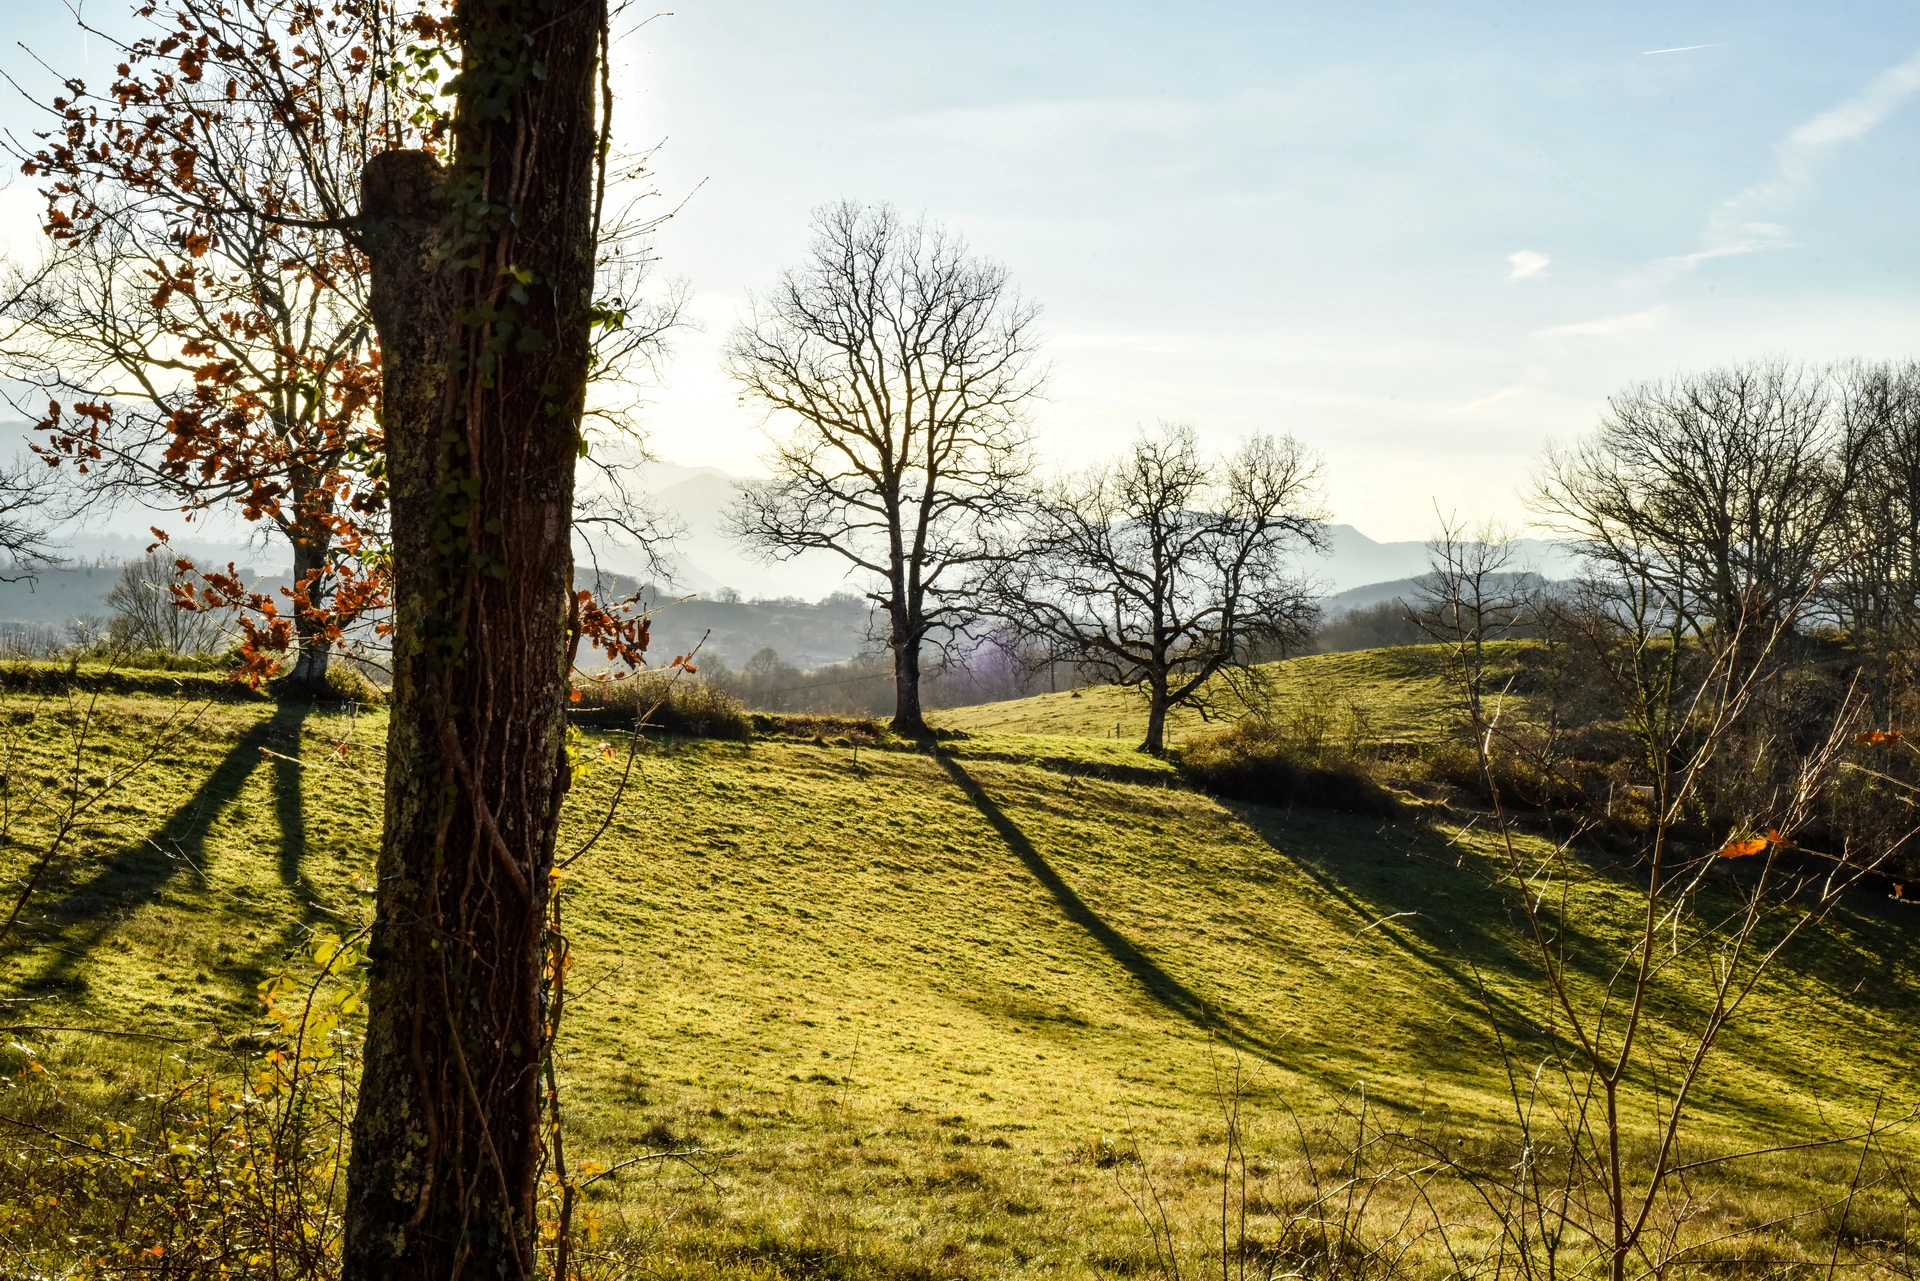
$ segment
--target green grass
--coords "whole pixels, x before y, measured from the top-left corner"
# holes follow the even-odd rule
[[[1393,821],[1225,804],[1190,791],[1129,743],[988,729],[989,707],[942,717],[977,730],[940,755],[793,741],[651,743],[606,840],[565,883],[577,955],[563,1063],[576,1151],[609,1162],[679,1141],[717,1153],[696,1163],[652,1162],[597,1186],[595,1208],[645,1234],[655,1274],[729,1277],[1092,1276],[1145,1266],[1147,1234],[1126,1195],[1141,1171],[1110,1156],[1136,1143],[1157,1175],[1190,1262],[1216,1237],[1221,1073],[1240,1063],[1272,1204],[1284,1204],[1299,1173],[1285,1158],[1289,1106],[1320,1127],[1361,1086],[1385,1123],[1498,1152],[1508,1086],[1487,1025],[1489,1004],[1512,1037],[1538,1005],[1523,944],[1478,872],[1486,847],[1480,835]],[[0,993],[16,1012],[7,1036],[39,1050],[73,1120],[129,1102],[168,1063],[150,1044],[18,1026],[138,1030],[215,1048],[252,1025],[257,981],[297,946],[302,927],[364,914],[380,812],[382,715],[100,693],[76,756],[86,705],[10,694],[0,714],[16,735],[12,793],[68,760],[102,782],[159,742],[154,766],[117,787],[67,872],[43,888],[20,945],[0,958]],[[1703,1145],[1805,1137],[1863,1114],[1876,1090],[1904,1110],[1919,1066],[1911,919],[1900,905],[1861,902],[1794,955],[1730,1038],[1700,1106]],[[1364,676],[1369,703],[1416,727],[1438,718],[1420,656],[1329,655],[1285,665],[1294,688]],[[1740,1192],[1756,1207],[1833,1178],[1838,1158],[1783,1161],[1741,1174]],[[1594,875],[1577,886],[1600,935],[1627,929],[1627,886]],[[569,797],[569,841],[609,803],[612,771],[602,767]],[[1042,726],[1067,696],[1048,696],[1005,725]]]
[[[1174,709],[1169,718],[1169,736],[1177,740],[1243,714],[1249,702],[1324,704],[1334,711],[1358,711],[1373,732],[1398,741],[1427,742],[1444,736],[1452,726],[1454,699],[1445,676],[1444,651],[1439,645],[1312,655],[1259,666],[1251,697],[1222,679],[1208,686],[1210,706],[1205,714],[1190,705]],[[1144,734],[1147,707],[1143,693],[1133,688],[1094,686],[1085,689],[942,711],[929,718],[941,728],[1088,737],[1136,744]]]

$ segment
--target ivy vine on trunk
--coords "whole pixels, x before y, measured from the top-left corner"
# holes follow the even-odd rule
[[[604,103],[597,80],[607,13],[604,2],[557,7],[534,0],[466,0],[453,10],[459,61],[451,163],[417,151],[375,156],[364,172],[363,216],[373,273],[372,304],[382,341],[395,600],[395,678],[366,1063],[354,1135],[345,1266],[348,1278],[529,1277],[537,1266],[536,1193],[543,1161],[543,1064],[553,1032],[549,892],[560,806],[568,785],[564,709],[578,614],[571,587],[573,478],[589,364],[597,179]]]

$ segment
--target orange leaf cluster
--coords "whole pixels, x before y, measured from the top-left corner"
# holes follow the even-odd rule
[[[366,617],[384,615],[390,604],[390,578],[385,572],[362,571],[350,560],[310,572],[278,594],[287,601],[287,610],[266,594],[250,590],[231,561],[224,571],[198,571],[194,561],[180,556],[174,564],[183,578],[197,573],[198,587],[191,581],[176,582],[171,588],[176,608],[195,611],[228,611],[242,636],[234,678],[257,688],[278,670],[278,658],[295,648],[296,620],[307,624],[308,634],[336,647],[346,639],[347,630]],[[157,528],[152,531],[158,540],[149,550],[166,544],[167,534]],[[390,624],[383,620],[374,626],[377,634],[387,634]]]
[[[1736,858],[1753,856],[1763,853],[1771,846],[1787,847],[1791,843],[1776,829],[1769,829],[1765,835],[1730,839],[1715,853],[1721,858]]]
[[[644,655],[650,641],[650,616],[640,612],[637,599],[633,597],[609,604],[600,602],[591,591],[581,590],[575,594],[575,636],[606,654],[609,659],[626,663],[629,668],[636,668],[644,663]],[[674,665],[683,665],[679,658]]]
[[[135,12],[152,34],[127,40],[101,82],[70,78],[45,105],[57,119],[21,168],[43,183],[44,229],[60,253],[107,263],[128,284],[125,350],[103,356],[105,368],[158,358],[181,374],[180,386],[104,392],[48,375],[48,391],[63,391],[37,426],[36,454],[84,474],[106,471],[167,495],[189,513],[230,505],[318,555],[324,566],[273,601],[244,588],[230,567],[187,592],[195,607],[239,610],[249,661],[299,641],[331,639],[384,606],[389,592],[382,560],[360,552],[377,538],[386,499],[383,440],[378,423],[381,361],[364,310],[365,262],[352,235],[359,157],[398,147],[436,147],[440,131],[431,76],[416,76],[408,59],[440,46],[451,28],[446,0],[403,0],[392,6],[342,4],[332,0],[148,0]],[[90,351],[116,340],[78,311],[70,329]],[[422,43],[418,50],[395,47],[396,26]],[[244,675],[255,682],[273,664],[263,658]],[[249,150],[262,138],[277,139],[270,150]]]

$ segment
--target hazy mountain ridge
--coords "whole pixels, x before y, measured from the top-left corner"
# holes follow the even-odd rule
[[[649,585],[649,599],[660,607],[654,627],[656,653],[685,653],[698,646],[736,668],[761,649],[772,646],[784,660],[807,669],[842,662],[873,646],[863,582],[841,558],[821,551],[767,565],[739,547],[724,531],[724,517],[741,479],[716,468],[659,461],[644,465],[639,488],[650,496],[658,512],[685,531],[667,560],[674,581],[653,585],[637,550],[603,547],[598,561],[580,549],[580,580],[587,586],[597,571],[619,596]],[[65,626],[77,619],[106,617],[106,599],[122,562],[140,557],[152,538],[95,526],[62,540],[66,563],[13,583],[0,583],[0,625]],[[1326,555],[1303,557],[1301,568],[1319,590],[1328,619],[1412,592],[1415,579],[1427,570],[1427,545],[1420,541],[1375,541],[1348,523],[1328,526]],[[284,555],[279,547],[235,541],[176,539],[175,548],[204,564],[252,566],[263,591],[286,585]],[[1564,547],[1544,540],[1521,539],[1518,564],[1549,579],[1572,575],[1576,558]],[[115,513],[112,526],[150,518],[149,513]]]

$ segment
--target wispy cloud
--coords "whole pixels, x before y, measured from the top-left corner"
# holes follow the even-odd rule
[[[1520,250],[1506,256],[1511,268],[1505,280],[1518,281],[1538,277],[1545,273],[1552,260],[1548,255],[1534,250]]]
[[[1343,104],[1358,91],[1351,71],[1334,69],[1279,90],[1252,88],[1221,96],[1090,97],[1004,101],[910,113],[890,123],[907,132],[951,142],[1013,146],[1040,151],[1094,145],[1132,145],[1142,141],[1209,140],[1254,128],[1264,140],[1286,139],[1319,141],[1352,125]]]
[[[1451,417],[1465,416],[1483,411],[1501,403],[1526,395],[1535,390],[1533,386],[1523,383],[1508,386],[1463,404],[1454,406],[1443,411],[1444,416]]]
[[[1641,56],[1649,56],[1671,54],[1721,47],[1730,42],[1714,42],[1710,43],[1666,48],[1643,51]]]
[[[1793,247],[1794,240],[1780,216],[1800,201],[1813,185],[1817,164],[1837,146],[1862,138],[1886,120],[1920,89],[1920,50],[1901,63],[1879,75],[1860,92],[1799,125],[1775,145],[1776,167],[1770,178],[1746,188],[1722,204],[1709,219],[1699,251],[1660,259],[1654,266],[1659,274],[1687,271],[1713,259]]]
[[[1255,91],[1220,100],[1122,98],[1116,97],[1008,102],[937,110],[904,117],[898,122],[911,131],[932,134],[948,139],[1043,147],[1085,142],[1094,137],[1142,137],[1168,139],[1185,137],[1235,117],[1271,115],[1278,110],[1273,93]]]
[[[1639,336],[1663,329],[1675,316],[1674,308],[1666,305],[1658,305],[1641,311],[1601,317],[1589,320],[1558,325],[1539,330],[1532,335],[1535,340],[1558,351],[1583,342],[1606,342]]]

